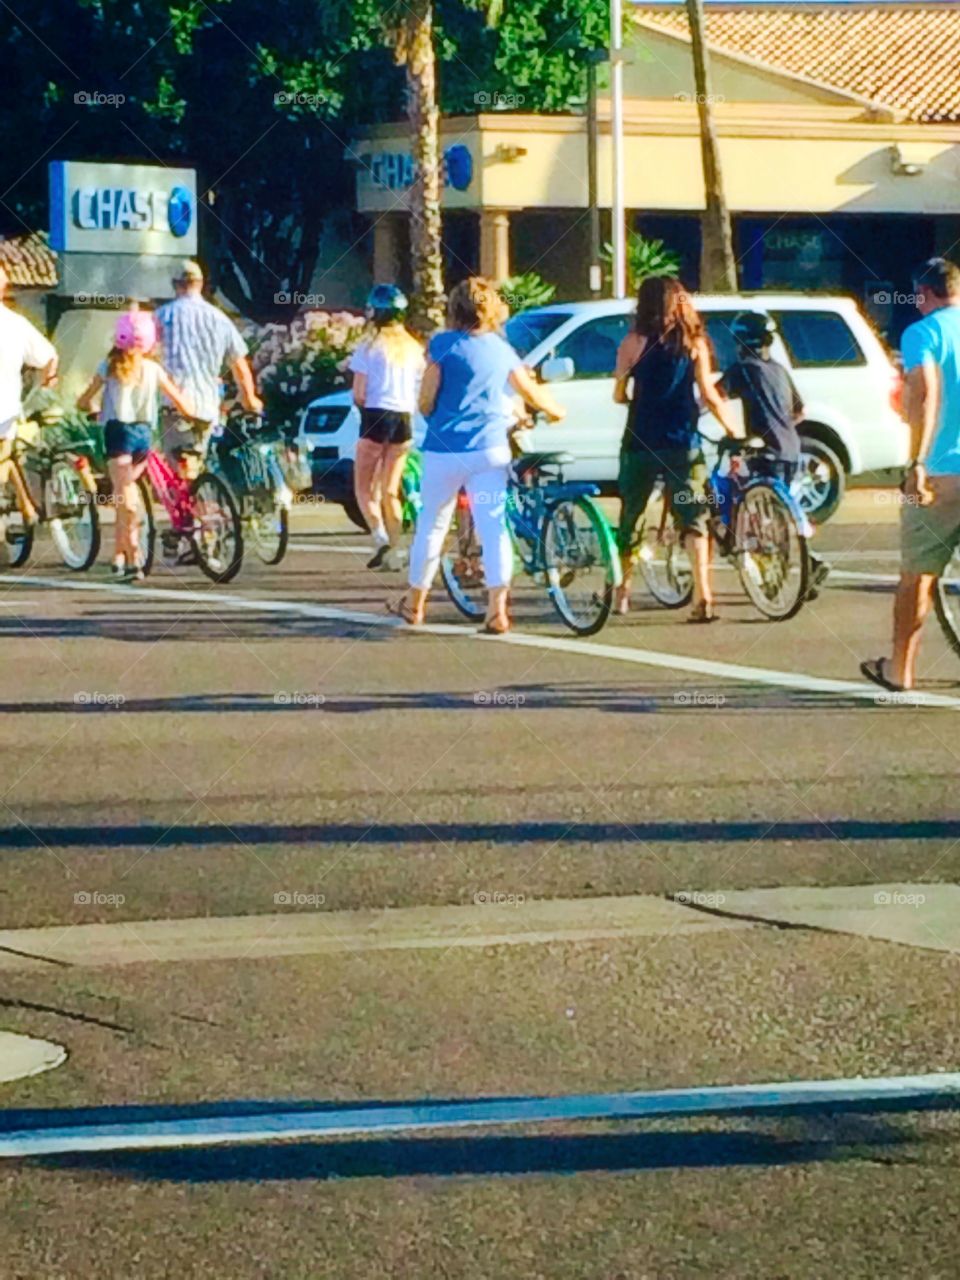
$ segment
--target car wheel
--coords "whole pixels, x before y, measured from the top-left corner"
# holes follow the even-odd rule
[[[800,506],[811,522],[817,525],[824,523],[835,513],[842,501],[846,487],[846,474],[844,466],[837,453],[821,441],[802,435],[800,464],[793,490]]]
[[[342,505],[346,514],[353,524],[365,532],[369,531],[367,523],[354,496],[352,495],[343,499]]]

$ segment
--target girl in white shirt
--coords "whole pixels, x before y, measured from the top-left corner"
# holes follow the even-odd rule
[[[367,567],[398,569],[402,566],[399,542],[402,531],[400,481],[412,440],[412,420],[418,389],[425,362],[423,348],[403,323],[409,302],[400,289],[392,285],[375,285],[368,298],[367,312],[373,330],[354,352],[349,365],[354,374],[353,398],[360,411],[361,425],[354,466],[355,497],[374,538],[374,553]]]

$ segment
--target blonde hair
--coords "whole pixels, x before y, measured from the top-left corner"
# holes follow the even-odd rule
[[[448,322],[453,329],[491,331],[499,328],[509,314],[509,309],[501,297],[495,285],[489,280],[480,276],[472,276],[455,286],[449,295],[448,308]]]
[[[390,363],[405,363],[421,356],[423,352],[422,345],[400,319],[393,319],[384,324],[372,326],[364,341],[370,351],[381,351]]]
[[[137,381],[143,357],[142,352],[135,348],[125,350],[115,346],[111,350],[107,358],[107,372],[109,377],[116,379],[120,383],[127,384]]]

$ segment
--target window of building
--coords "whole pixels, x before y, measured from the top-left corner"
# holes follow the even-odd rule
[[[853,334],[842,316],[833,311],[791,310],[772,312],[794,367],[801,368],[851,366],[861,366],[867,362]]]

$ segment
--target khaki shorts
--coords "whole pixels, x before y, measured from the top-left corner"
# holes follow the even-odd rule
[[[913,500],[905,500],[901,512],[901,568],[904,573],[942,575],[960,543],[960,476],[930,476],[927,483],[934,494],[934,500],[929,506],[921,506]]]
[[[164,407],[161,412],[161,448],[168,458],[175,459],[183,449],[196,449],[202,457],[206,456],[207,447],[214,423],[194,425],[183,418],[175,411]]]
[[[705,486],[708,474],[702,454],[698,448],[688,450],[663,450],[656,453],[646,450],[622,450],[620,457],[619,482],[621,501],[621,512],[617,535],[619,549],[625,554],[637,544],[637,526],[645,512],[658,480],[663,478],[669,489],[673,522],[679,532],[705,534],[708,528]]]

